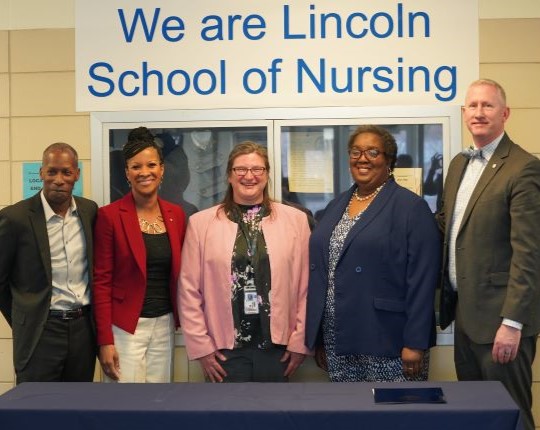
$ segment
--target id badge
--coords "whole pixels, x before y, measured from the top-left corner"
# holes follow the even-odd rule
[[[247,315],[251,315],[258,314],[259,312],[258,300],[258,296],[256,291],[250,292],[252,291],[245,291],[244,294],[244,313]]]

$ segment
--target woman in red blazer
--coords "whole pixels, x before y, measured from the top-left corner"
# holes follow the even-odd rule
[[[158,198],[158,189],[163,178],[164,168],[163,156],[151,133],[143,126],[131,132],[123,150],[127,180],[132,190],[121,199],[99,209],[94,232],[94,268],[93,303],[99,349],[99,359],[107,381],[130,382],[170,382],[172,378],[175,327],[179,325],[176,304],[176,287],[180,270],[181,248],[185,232],[185,216],[182,208]]]

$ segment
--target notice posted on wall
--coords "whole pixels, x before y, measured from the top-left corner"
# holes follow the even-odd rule
[[[328,139],[324,139],[324,134],[321,130],[316,132],[291,132],[288,156],[288,166],[289,188],[291,192],[308,193],[334,193],[333,168],[333,141]]]
[[[421,196],[422,196],[422,168],[395,168],[393,173],[396,181],[398,184]]]

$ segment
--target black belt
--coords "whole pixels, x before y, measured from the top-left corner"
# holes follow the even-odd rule
[[[49,317],[52,318],[64,320],[72,320],[77,319],[89,313],[90,311],[90,306],[89,305],[74,309],[64,310],[59,310],[51,309],[49,312]]]

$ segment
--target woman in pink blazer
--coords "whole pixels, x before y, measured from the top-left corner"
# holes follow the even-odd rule
[[[143,126],[131,132],[123,151],[126,175],[132,191],[119,200],[99,209],[94,232],[94,265],[93,304],[99,349],[99,359],[107,381],[132,382],[170,382],[172,378],[172,368],[174,348],[174,331],[179,322],[176,304],[176,290],[180,270],[181,248],[185,231],[185,217],[182,208],[158,198],[158,191],[164,172],[162,152],[150,132]]]
[[[265,147],[245,141],[234,148],[229,157],[227,168],[229,186],[223,202],[219,205],[192,215],[189,222],[182,254],[183,264],[180,277],[178,298],[182,328],[189,358],[198,360],[208,381],[214,382],[285,381],[293,374],[309,352],[304,343],[305,313],[308,276],[308,244],[310,232],[306,215],[297,209],[271,201],[268,194],[269,162]]]

